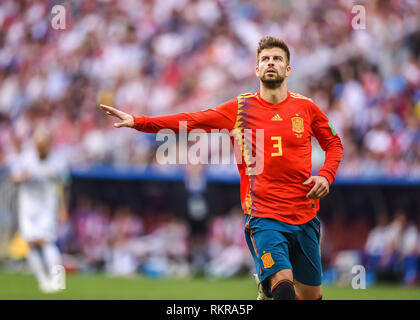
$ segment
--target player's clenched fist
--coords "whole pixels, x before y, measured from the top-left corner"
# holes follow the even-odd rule
[[[118,123],[114,123],[114,127],[118,128],[123,127],[128,127],[132,128],[134,125],[134,120],[133,116],[115,108],[100,103],[99,108],[107,114],[118,118],[123,121]]]
[[[329,193],[329,183],[327,179],[325,177],[321,176],[311,176],[310,178],[306,180],[303,184],[305,185],[314,184],[312,188],[306,196],[307,198],[314,199],[319,199],[325,196]]]

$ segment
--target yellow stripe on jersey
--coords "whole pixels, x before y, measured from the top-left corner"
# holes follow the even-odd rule
[[[255,93],[244,93],[239,96],[247,98],[258,95]]]
[[[245,143],[245,137],[243,129],[243,120],[242,122],[243,115],[244,99],[256,96],[256,94],[242,94],[237,97],[238,103],[238,111],[236,121],[234,127],[233,134],[234,138],[239,145],[246,167],[249,168],[251,164],[250,160],[252,149],[252,145],[250,150],[250,145]],[[251,195],[249,190],[245,200],[245,209],[247,214],[251,215],[251,210],[252,200]],[[249,181],[250,185],[251,183],[250,179]]]
[[[252,203],[252,199],[250,194],[250,190],[249,190],[246,200],[246,211],[251,217],[252,215],[251,209]]]
[[[312,102],[313,102],[313,100],[307,97],[297,93],[291,92],[290,91],[290,96],[298,99],[303,99],[308,100]]]
[[[238,96],[238,113],[235,125],[234,126],[234,130],[233,135],[240,147],[245,163],[247,167],[250,167],[251,163],[250,162],[250,153],[253,150],[249,150],[249,146],[245,143],[245,138],[243,130],[242,114],[243,110],[244,102],[244,98],[250,97],[256,94],[250,94],[248,95],[242,95]]]

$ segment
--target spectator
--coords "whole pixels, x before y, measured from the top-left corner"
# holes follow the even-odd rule
[[[139,215],[132,213],[129,208],[121,207],[116,210],[110,225],[110,232],[108,236],[108,241],[109,245],[105,268],[110,274],[119,275],[131,275],[137,273],[138,266],[138,262],[135,255],[130,249],[129,244],[131,240],[141,235],[144,231],[143,223]]]
[[[388,215],[386,212],[382,212],[377,218],[376,224],[369,233],[365,246],[364,251],[366,267],[369,274],[369,278],[374,282],[375,282],[377,278],[377,274],[379,270],[380,263],[386,252],[387,248],[387,238],[388,234],[387,230],[388,224]]]
[[[400,261],[402,269],[403,279],[404,285],[409,286],[415,285],[418,279],[420,254],[419,249],[420,238],[418,226],[414,222],[410,221],[407,225],[402,234],[400,246],[399,250],[400,252]]]
[[[243,217],[235,206],[227,216],[221,216],[214,219],[211,228],[208,245],[209,249],[209,259],[206,270],[207,276],[214,277],[229,277],[237,274],[244,270],[251,270],[253,261],[249,259],[245,240],[243,236]]]

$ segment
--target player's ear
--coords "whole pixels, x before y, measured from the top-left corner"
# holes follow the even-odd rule
[[[255,73],[258,78],[259,76],[259,70],[258,61],[255,69]]]
[[[286,77],[289,76],[292,70],[292,69],[290,65],[291,64],[287,65],[286,70]]]

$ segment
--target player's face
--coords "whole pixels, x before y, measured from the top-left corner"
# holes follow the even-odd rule
[[[256,75],[261,81],[263,85],[269,88],[274,89],[280,86],[290,73],[292,68],[288,65],[285,51],[280,48],[271,48],[262,50],[258,58],[258,64],[256,68]]]
[[[36,147],[39,155],[41,159],[43,159],[47,157],[50,151],[51,147],[51,142],[49,138],[45,138],[41,139],[37,139],[36,142]]]

